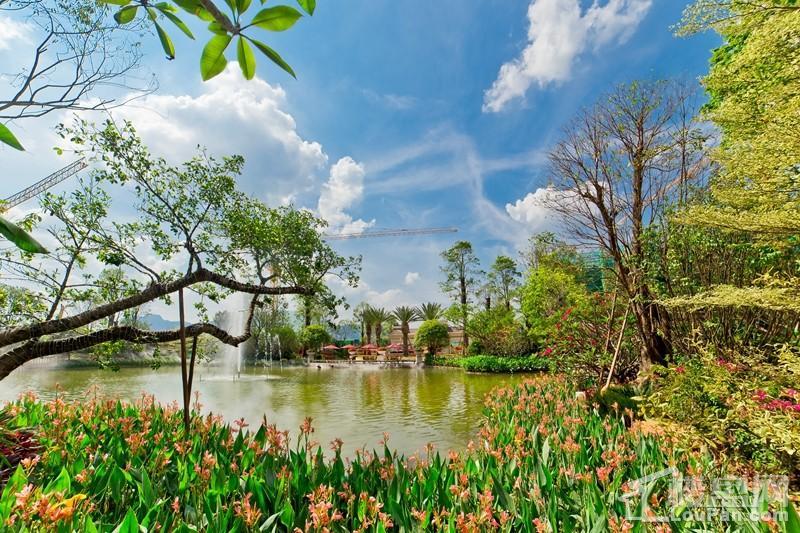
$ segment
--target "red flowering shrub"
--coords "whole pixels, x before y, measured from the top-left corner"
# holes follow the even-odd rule
[[[624,305],[618,301],[615,307],[615,317],[610,333],[608,326],[612,305],[611,297],[607,294],[593,292],[580,307],[567,308],[561,315],[546,343],[541,355],[550,358],[555,363],[555,367],[567,372],[581,387],[598,386],[604,382],[608,375],[623,321]],[[619,357],[614,370],[614,381],[624,383],[634,378],[638,368],[638,350],[635,344],[635,333],[629,318],[622,340]]]

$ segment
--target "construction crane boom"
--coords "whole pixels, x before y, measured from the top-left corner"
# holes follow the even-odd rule
[[[326,240],[340,240],[366,238],[398,236],[405,236],[422,235],[444,233],[455,233],[459,229],[452,227],[441,227],[439,228],[396,229],[356,233],[327,234],[323,235]]]
[[[6,210],[18,205],[36,196],[46,190],[60,183],[88,166],[82,158],[74,162],[40,180],[32,185],[5,199],[1,207],[2,210]]]

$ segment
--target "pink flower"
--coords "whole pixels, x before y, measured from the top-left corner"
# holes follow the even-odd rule
[[[685,367],[681,365],[682,366],[679,366],[675,367],[675,372],[679,374],[681,374],[685,373]]]

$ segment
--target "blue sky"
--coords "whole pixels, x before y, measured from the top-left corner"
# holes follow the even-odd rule
[[[459,0],[345,1],[319,0],[316,15],[303,19],[288,32],[263,36],[296,69],[297,81],[259,57],[258,79],[245,83],[234,64],[217,79],[205,84],[200,79],[198,64],[202,43],[192,43],[173,30],[178,58],[166,62],[154,36],[147,37],[142,75],[152,70],[160,81],[157,93],[115,112],[115,116],[132,119],[147,142],[175,161],[189,156],[198,142],[214,153],[242,153],[248,162],[240,186],[271,203],[290,202],[313,209],[330,220],[335,229],[455,226],[460,233],[412,238],[362,239],[334,244],[344,254],[364,254],[362,285],[356,289],[335,288],[355,304],[364,299],[379,305],[415,304],[425,300],[445,300],[438,290],[440,252],[458,238],[471,240],[486,267],[499,252],[514,256],[529,234],[547,229],[555,223],[536,202],[536,191],[547,183],[545,153],[567,120],[614,84],[640,78],[699,78],[706,70],[711,48],[718,44],[711,34],[680,40],[671,31],[687,2],[675,0]],[[23,154],[0,149],[9,194],[69,161],[53,156],[51,126],[66,117],[56,115],[16,126],[29,151]],[[12,71],[26,42],[24,28],[16,34],[19,45],[0,47],[0,72]]]

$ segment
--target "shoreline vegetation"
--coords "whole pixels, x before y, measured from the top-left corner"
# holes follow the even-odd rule
[[[631,519],[637,513],[668,514],[670,480],[676,475],[704,479],[728,473],[727,467],[702,450],[687,449],[677,436],[650,422],[634,420],[630,411],[618,407],[603,414],[593,403],[575,399],[575,388],[562,377],[542,376],[512,388],[498,389],[486,398],[485,422],[476,439],[459,452],[429,449],[406,458],[393,453],[389,434],[376,450],[359,450],[352,459],[341,456],[342,441],[315,443],[312,420],[304,421],[296,442],[289,442],[287,433],[265,422],[259,427],[248,428],[242,421],[227,426],[220,419],[192,412],[190,433],[183,430],[178,405],[163,406],[146,396],[134,404],[111,401],[66,402],[60,398],[44,403],[29,395],[2,410],[9,429],[20,432],[37,426],[37,448],[20,459],[0,495],[0,520],[8,531],[221,531],[385,531],[389,530],[544,531],[554,530],[629,531],[642,525]],[[756,522],[741,517],[725,524],[717,517],[677,522],[683,531],[735,527],[737,531],[791,530],[800,523],[795,509],[768,493],[744,491],[766,518]],[[654,480],[643,493],[640,478],[668,469],[669,475]],[[766,520],[770,516],[785,517],[780,524]],[[330,447],[334,455],[326,459],[322,446]]]

